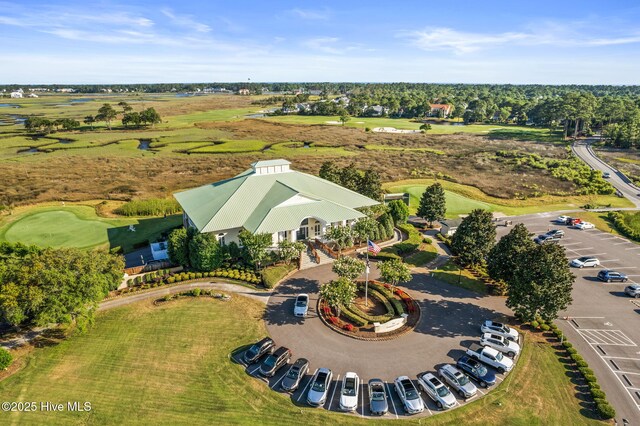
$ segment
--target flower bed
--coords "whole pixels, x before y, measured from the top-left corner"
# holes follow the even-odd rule
[[[318,309],[321,318],[325,324],[337,332],[362,340],[387,340],[403,334],[414,328],[420,317],[420,310],[418,305],[409,294],[399,288],[392,289],[389,285],[375,281],[370,281],[367,300],[370,307],[368,312],[364,312],[364,306],[362,301],[364,294],[364,282],[357,282],[360,307],[354,302],[350,307],[341,307],[339,317],[336,310],[327,304],[322,298],[319,302]],[[374,323],[384,323],[405,313],[407,314],[407,322],[400,329],[385,333],[376,333]]]

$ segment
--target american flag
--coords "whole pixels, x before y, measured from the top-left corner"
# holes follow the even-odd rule
[[[367,246],[367,251],[373,254],[373,255],[377,255],[381,250],[381,247],[380,247],[372,241],[368,240]]]

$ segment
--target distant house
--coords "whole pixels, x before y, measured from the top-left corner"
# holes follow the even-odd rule
[[[243,89],[239,89],[238,92],[239,95],[249,95],[250,93],[249,89],[245,88],[241,88]]]
[[[430,104],[430,111],[429,115],[432,117],[437,117],[446,118],[450,115],[453,110],[453,109],[452,105],[446,104]]]
[[[27,96],[30,98],[37,98],[40,96],[36,95],[38,94],[32,93]]]
[[[382,116],[388,113],[389,109],[380,105],[374,105],[372,106],[366,106],[363,108],[363,112],[365,116]]]
[[[452,236],[457,230],[462,221],[463,220],[459,218],[457,219],[453,219],[441,220],[440,222],[441,226],[440,233],[445,236]]]
[[[13,98],[23,98],[23,93],[19,91],[13,91],[15,92],[11,92],[10,97]]]

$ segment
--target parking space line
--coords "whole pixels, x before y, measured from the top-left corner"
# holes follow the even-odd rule
[[[612,245],[617,245],[628,244],[628,243],[626,240],[625,242],[615,243]]]
[[[602,339],[603,343],[600,344],[604,345],[620,345],[625,344],[619,340],[618,340],[609,333],[601,331],[597,330],[599,331],[592,331],[591,333],[598,336]]]
[[[640,411],[640,405],[636,401],[635,397],[631,392],[625,385],[624,383],[616,372],[616,371],[612,369],[610,363],[606,362],[604,357],[596,350],[593,344],[590,344],[591,348],[596,354],[598,356],[602,359],[607,367],[614,375],[620,384],[625,390],[636,406]],[[566,322],[580,335],[584,338],[584,336],[580,332],[579,328],[573,325],[571,321]]]
[[[260,366],[259,364],[254,370],[250,372],[250,375],[254,376],[252,375],[256,374],[254,373],[259,370]]]
[[[616,371],[616,373],[625,375],[629,374],[634,375],[640,375],[640,372],[632,372],[620,371]]]
[[[282,379],[286,376],[286,372],[284,372],[279,379],[275,382],[271,388],[273,390],[275,390],[277,385],[279,384]]]
[[[638,269],[638,267],[634,266],[629,266],[625,267],[616,267],[616,269]]]
[[[310,378],[306,385],[304,387],[300,395],[298,396],[297,401],[298,402],[299,402],[301,397],[305,394],[307,389],[311,383],[313,378],[317,372],[318,371],[317,367],[313,374]]]
[[[330,412],[333,401],[333,399],[335,395],[335,393],[339,385],[339,383],[340,375],[338,375],[336,379],[336,383],[332,393],[331,398],[329,401],[329,405],[328,409]]]
[[[480,392],[484,397],[485,393],[479,388],[477,388],[478,392]]]
[[[399,417],[396,409],[394,401],[393,403],[393,398],[392,396],[390,387],[388,383],[386,382],[385,381],[386,388],[387,386],[388,398],[390,399],[394,412],[395,417],[396,415],[396,419],[400,418]]]
[[[640,358],[625,357],[613,356],[602,356],[602,358],[613,359],[630,360],[640,361]],[[635,344],[634,346],[636,346]]]
[[[624,250],[636,250],[640,249],[640,246],[635,246],[637,247],[627,248]]]

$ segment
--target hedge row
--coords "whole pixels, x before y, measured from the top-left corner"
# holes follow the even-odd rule
[[[623,213],[617,212],[618,211],[608,212],[608,217],[613,223],[617,231],[623,235],[631,239],[636,241],[640,241],[640,233],[632,228],[625,222]]]
[[[393,309],[391,309],[391,315],[387,314],[388,315],[369,315],[364,312],[354,305],[351,305],[349,308],[350,311],[370,323],[377,322],[383,323],[389,321],[393,316]]]
[[[394,309],[390,301],[381,293],[373,289],[370,289],[369,292],[371,296],[375,298],[384,304],[386,310],[388,315],[393,316],[394,314]]]
[[[360,327],[362,327],[368,325],[368,321],[361,317],[356,313],[350,310],[349,308],[342,306],[341,309],[341,315],[343,315],[350,321],[356,325]]]
[[[402,231],[407,234],[407,239],[401,242],[399,242],[393,245],[397,250],[398,254],[403,255],[409,254],[418,249],[422,241],[422,235],[413,225],[409,224],[400,224],[396,226]]]
[[[389,289],[384,286],[374,283],[370,283],[370,285],[374,290],[378,291],[387,298],[394,308],[395,312],[397,317],[405,313],[404,307],[403,307],[401,302],[397,299]]]
[[[592,396],[596,405],[596,410],[603,419],[610,419],[615,417],[615,409],[607,402],[605,393],[601,390],[593,371],[588,367],[588,363],[577,353],[577,351],[569,341],[565,340],[563,333],[555,324],[551,323],[547,324],[543,321],[539,321],[543,323],[538,326],[542,329],[545,325],[547,330],[552,330],[558,339],[563,341],[562,345],[573,361],[587,383],[589,387]],[[539,322],[534,320],[531,324],[533,327],[533,322]]]

